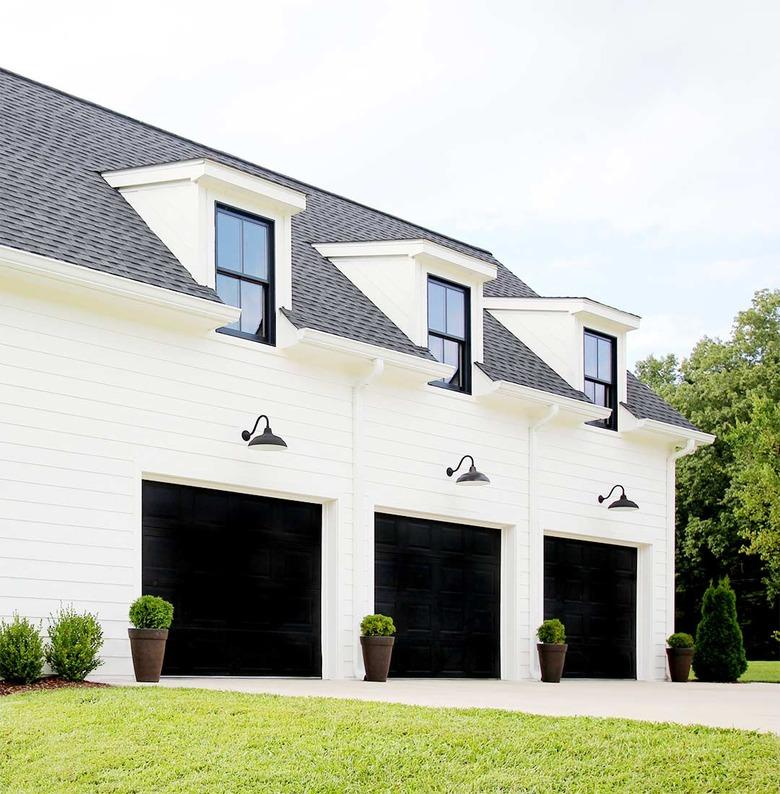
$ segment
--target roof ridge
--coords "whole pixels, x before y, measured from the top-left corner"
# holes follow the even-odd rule
[[[164,128],[139,119],[96,102],[79,96],[0,66],[0,72],[81,103],[155,131],[171,136],[183,141],[264,171],[277,177],[297,184],[305,188],[325,194],[408,225],[479,252],[495,259],[491,251],[400,217],[391,213],[352,199],[330,190],[316,186],[246,159]]]

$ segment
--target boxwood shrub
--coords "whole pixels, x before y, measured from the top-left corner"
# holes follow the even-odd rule
[[[103,635],[101,626],[96,615],[86,612],[79,615],[72,606],[62,609],[52,616],[48,631],[49,642],[45,651],[47,661],[55,673],[68,681],[82,681],[102,663],[99,652],[103,644]]]
[[[360,630],[362,636],[391,636],[395,634],[396,628],[393,621],[390,617],[380,614],[373,614],[371,615],[366,615],[361,622]]]
[[[29,684],[41,677],[44,661],[44,650],[39,628],[26,619],[14,614],[12,622],[0,621],[0,678],[10,683]]]
[[[129,610],[129,618],[134,627],[140,629],[168,629],[172,623],[174,609],[171,603],[160,597],[149,595],[143,595],[134,601]]]
[[[550,644],[565,644],[565,628],[563,623],[558,619],[546,619],[539,627],[537,631],[537,637],[541,643]]]
[[[683,632],[675,632],[667,638],[667,645],[671,648],[683,648],[688,649],[694,647],[694,638],[690,634]]]

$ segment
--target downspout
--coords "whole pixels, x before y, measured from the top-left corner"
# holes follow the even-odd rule
[[[374,358],[371,363],[371,370],[352,385],[352,543],[353,559],[352,628],[354,633],[353,662],[353,670],[356,677],[362,676],[362,655],[358,638],[358,622],[362,617],[358,610],[363,606],[365,593],[360,591],[370,586],[373,578],[365,563],[373,559],[373,554],[369,554],[369,542],[373,535],[373,525],[369,528],[362,526],[364,445],[362,429],[363,425],[363,391],[383,374],[386,362],[381,358]]]
[[[667,593],[666,607],[667,611],[666,620],[666,635],[668,636],[675,631],[675,597],[676,593],[675,570],[676,518],[675,493],[676,471],[676,461],[685,456],[692,454],[696,451],[696,439],[688,439],[684,446],[673,451],[667,458],[666,483],[666,504],[667,508],[666,523],[666,531],[667,579],[666,583]]]
[[[539,678],[538,660],[537,660],[535,631],[537,624],[543,619],[543,593],[544,571],[543,538],[537,525],[536,466],[537,445],[536,440],[537,433],[557,417],[560,410],[559,405],[549,405],[544,415],[534,422],[529,424],[528,455],[528,517],[529,551],[529,671],[532,677]]]

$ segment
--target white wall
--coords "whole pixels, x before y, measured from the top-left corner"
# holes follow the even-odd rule
[[[116,312],[93,298],[76,302],[37,286],[5,284],[0,292],[0,616],[16,612],[43,620],[63,602],[98,612],[105,626],[104,673],[130,673],[126,616],[129,603],[140,593],[141,480],[145,477],[317,501],[325,505],[323,675],[352,676],[359,667],[356,624],[373,606],[373,510],[422,515],[501,528],[503,534],[502,589],[502,672],[505,677],[526,677],[533,667],[531,630],[541,618],[531,613],[531,589],[540,582],[540,561],[530,560],[528,486],[528,418],[514,403],[498,404],[424,385],[414,387],[391,367],[363,392],[361,503],[353,511],[353,370],[323,356],[308,358],[221,334],[195,335],[147,324]],[[537,486],[539,502],[537,530],[625,541],[650,550],[643,607],[649,629],[646,676],[661,677],[667,591],[664,465],[666,451],[606,431],[549,427],[539,433]],[[271,458],[247,449],[239,434],[260,413],[269,413],[275,430],[286,438],[290,451]],[[594,500],[617,480],[643,508],[626,524],[608,515]],[[468,452],[491,478],[492,487],[461,492],[444,472]]]

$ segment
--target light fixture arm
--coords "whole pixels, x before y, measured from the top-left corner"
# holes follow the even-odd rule
[[[464,455],[458,464],[455,468],[448,467],[446,471],[448,477],[451,477],[454,473],[458,471],[466,459],[469,459],[471,462],[471,467],[475,469],[475,463],[472,455]]]
[[[619,484],[615,484],[606,496],[598,495],[598,502],[602,503],[611,497],[616,488],[620,488],[622,493],[622,498],[626,498],[625,490],[623,486]]]
[[[265,431],[266,430],[270,429],[270,422],[268,416],[263,414],[263,415],[258,416],[253,428],[251,431],[243,430],[241,434],[243,441],[249,441],[252,436],[256,431],[260,420],[264,419],[266,423]]]

